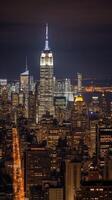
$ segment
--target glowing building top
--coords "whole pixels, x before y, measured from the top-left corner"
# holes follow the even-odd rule
[[[21,73],[21,76],[29,76],[29,73],[27,61],[27,55],[26,57],[26,62],[25,67],[25,71]]]
[[[46,32],[45,41],[45,45],[44,49],[41,54],[40,62],[40,66],[53,66],[53,56],[52,52],[49,47],[48,34],[48,24],[46,24]]]
[[[82,96],[80,95],[78,96],[76,96],[74,100],[76,102],[74,103],[79,102],[83,102],[84,100]]]
[[[45,50],[50,50],[49,46],[48,35],[48,22],[46,25],[46,33],[45,46]]]
[[[53,77],[54,77],[53,57],[53,54],[50,48],[49,49],[48,34],[48,24],[46,24],[46,31],[45,42],[45,46],[42,52],[41,51],[40,60],[40,77],[39,94],[39,102],[38,113],[36,121],[40,121],[42,117],[42,116],[46,114],[46,112],[47,112],[51,113],[49,114],[55,116],[54,99],[54,89],[53,85],[54,81]]]

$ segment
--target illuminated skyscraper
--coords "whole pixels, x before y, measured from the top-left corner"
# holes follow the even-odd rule
[[[60,187],[54,188],[56,187],[52,188],[49,188],[49,200],[53,200],[51,199],[56,200],[63,200],[64,199],[63,188],[58,188]]]
[[[80,95],[82,91],[82,74],[81,73],[77,73],[78,84],[77,88],[78,86],[77,90],[78,88],[78,94]]]
[[[76,96],[74,100],[74,106],[72,110],[71,117],[72,125],[73,129],[80,128],[83,130],[85,130],[88,126],[88,114],[87,116],[88,112],[86,102],[84,100],[83,96],[79,95],[80,96]]]
[[[46,34],[45,47],[43,51],[41,52],[40,61],[40,77],[39,94],[39,101],[38,116],[38,120],[41,120],[41,118],[46,112],[47,111],[52,115],[54,116],[55,114],[54,103],[53,81],[53,54],[49,47],[48,36],[48,24],[46,24]]]
[[[77,160],[72,161],[70,160],[66,160],[65,163],[66,168],[65,177],[65,200],[76,200],[76,192],[80,190],[81,173],[81,162]]]
[[[25,117],[28,118],[28,105],[29,91],[29,71],[27,65],[27,57],[26,59],[26,68],[25,72],[21,73],[20,76],[20,92],[22,92],[24,94],[25,98],[24,102],[25,112]]]
[[[25,171],[26,191],[26,197],[32,200],[36,199],[39,200],[44,198],[33,198],[34,194],[32,193],[33,188],[40,186],[42,186],[43,182],[48,179],[48,178],[50,174],[50,168],[51,164],[49,150],[45,149],[47,148],[41,148],[37,146],[39,145],[29,145],[25,155]],[[35,193],[38,197],[39,194],[38,189]]]
[[[55,91],[55,96],[61,97],[60,96],[66,97],[66,102],[71,101],[73,101],[73,95],[71,81],[71,80],[67,78],[65,79],[58,80],[54,79],[55,81],[55,89],[54,87]]]

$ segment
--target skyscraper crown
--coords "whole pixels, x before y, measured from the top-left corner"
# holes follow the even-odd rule
[[[49,46],[48,35],[48,23],[46,23],[46,33],[45,46],[45,50],[50,50]]]

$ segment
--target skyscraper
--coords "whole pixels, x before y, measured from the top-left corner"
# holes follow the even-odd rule
[[[78,94],[80,95],[82,91],[82,74],[81,73],[77,73],[78,84],[77,89]]]
[[[85,129],[86,128],[88,127],[88,114],[87,116],[88,112],[86,102],[84,100],[83,96],[79,95],[80,96],[76,96],[74,100],[74,106],[72,110],[71,116],[72,128],[74,129],[78,129],[76,128],[81,129],[84,131]]]
[[[20,92],[22,92],[23,93],[25,98],[24,102],[25,112],[25,117],[28,118],[28,105],[29,91],[29,79],[30,75],[29,77],[29,71],[27,65],[27,56],[26,59],[26,67],[25,72],[21,73],[20,76]]]
[[[40,121],[42,116],[48,111],[50,114],[54,116],[55,115],[54,102],[53,85],[53,76],[54,72],[53,67],[53,54],[50,48],[49,49],[48,32],[48,24],[46,24],[46,32],[45,47],[43,51],[41,52],[40,61],[40,77],[39,94],[39,99],[38,116],[38,120]]]

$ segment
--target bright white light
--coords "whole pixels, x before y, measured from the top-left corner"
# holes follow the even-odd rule
[[[43,57],[45,57],[45,54],[43,53],[40,55]]]
[[[93,96],[92,99],[94,100],[98,100],[98,96]]]
[[[52,57],[52,53],[49,53],[48,56],[51,57]]]

